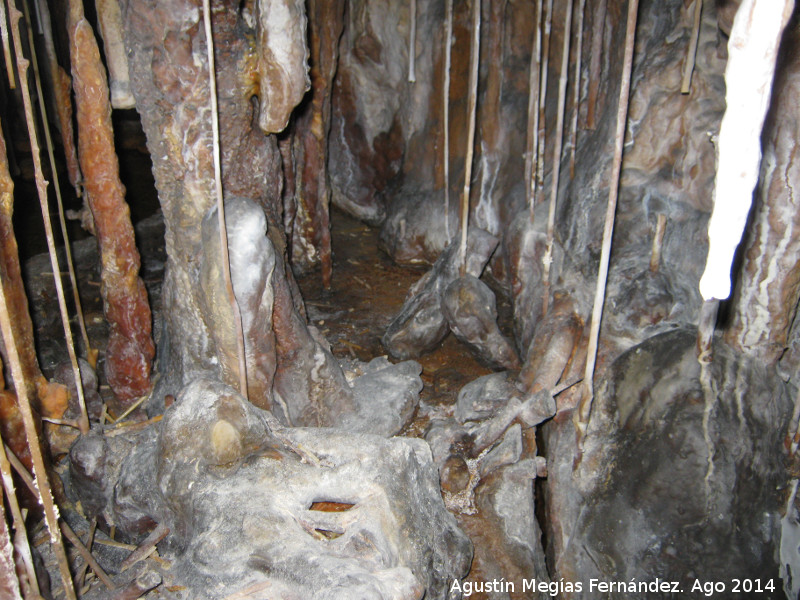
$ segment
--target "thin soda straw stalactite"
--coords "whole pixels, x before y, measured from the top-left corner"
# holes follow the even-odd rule
[[[580,108],[582,54],[583,31],[586,0],[580,0],[577,16],[576,31],[575,64],[575,72],[573,86],[573,98],[571,120],[569,148],[570,146],[570,180],[574,177],[575,160],[577,141],[577,127]]]
[[[594,130],[596,126],[595,120],[597,99],[599,90],[605,19],[607,11],[607,0],[599,0],[596,9],[592,26],[592,44],[590,52],[589,80],[588,85],[587,103],[586,126],[588,130]]]
[[[416,20],[417,4],[416,0],[410,0],[409,34],[408,53],[409,68],[408,69],[408,82],[412,83],[416,82],[415,67],[416,29]]]
[[[535,168],[537,163],[539,118],[538,104],[539,100],[539,82],[541,73],[542,33],[542,0],[536,0],[535,15],[536,20],[529,75],[528,125],[527,148],[525,166],[525,180],[527,184],[527,202],[529,209],[531,222],[533,222],[536,190],[536,183]]]
[[[209,86],[211,109],[212,136],[215,185],[221,254],[223,276],[229,301],[233,314],[236,332],[240,393],[248,399],[247,380],[247,374],[242,320],[239,306],[234,293],[230,269],[230,264],[224,206],[222,183],[218,113],[214,53],[214,46],[212,34],[210,0],[203,0],[205,35],[206,33]]]
[[[450,188],[450,178],[449,161],[450,157],[449,146],[449,105],[450,83],[451,54],[452,46],[453,12],[452,0],[446,0],[446,17],[444,42],[445,58],[443,81],[443,149],[442,153],[444,184],[444,212],[446,245],[450,243],[451,238],[449,220]]]
[[[615,148],[612,166],[608,200],[603,233],[603,238],[596,290],[592,314],[581,400],[577,410],[575,423],[577,428],[579,453],[581,453],[590,417],[593,397],[593,379],[597,354],[599,333],[604,303],[613,229],[617,200],[627,118],[636,27],[638,12],[638,0],[629,0],[628,8],[624,56],[615,137]]]
[[[569,70],[569,52],[570,48],[573,0],[567,0],[563,37],[562,56],[559,83],[556,130],[554,143],[550,202],[548,216],[546,250],[542,259],[543,267],[543,294],[542,310],[545,315],[549,307],[550,285],[550,280],[554,239],[555,215],[559,185],[560,169],[567,87]]]
[[[35,571],[29,542],[23,516],[21,512],[17,498],[10,464],[2,441],[0,441],[0,471],[8,505],[11,511],[13,526],[20,542],[16,547],[20,553],[26,572],[32,594],[40,595],[40,591]]]
[[[0,325],[15,386],[20,411],[31,455],[35,477],[37,496],[44,510],[45,519],[50,535],[50,539],[58,564],[67,600],[77,600],[72,584],[71,575],[65,552],[58,523],[59,515],[49,485],[43,454],[40,446],[35,422],[22,370],[6,302],[5,291],[0,283]],[[9,1],[9,15],[11,19],[17,65],[25,107],[26,119],[30,131],[34,126],[32,115],[30,95],[26,81],[27,60],[22,55],[18,22],[22,15]],[[37,182],[43,190],[44,183],[40,167],[37,171]]]
[[[536,171],[536,196],[534,200],[538,205],[544,200],[544,166],[546,123],[546,100],[551,26],[552,22],[553,0],[547,0],[546,9],[543,24],[544,33],[542,43],[542,59],[540,71],[539,99],[538,136]]]
[[[2,38],[3,50],[6,68],[7,79],[11,90],[16,89],[16,84],[14,76],[13,61],[10,45],[8,26],[5,9],[0,10],[0,35]]]
[[[29,137],[37,190],[45,229],[46,238],[65,338],[68,353],[76,382],[78,398],[81,414],[78,425],[82,434],[88,433],[89,425],[77,357],[74,346],[58,260],[49,209],[47,194],[47,182],[43,175],[38,139],[27,77],[27,70],[30,63],[22,54],[22,43],[19,22],[23,15],[12,3],[12,0],[7,0],[18,73]]]
[[[86,349],[88,362],[94,367],[96,366],[98,351],[92,348],[89,339],[82,307],[65,218],[60,184],[58,180],[52,140],[48,123],[47,111],[41,84],[41,77],[30,18],[30,11],[27,4],[27,0],[22,0],[24,17],[28,25],[28,41],[31,54],[31,64],[33,68],[34,77],[45,141],[49,162],[53,176],[53,185],[56,197],[60,225],[64,246],[67,269],[72,288],[77,320],[81,336]],[[78,367],[77,360],[73,370],[78,369],[75,374],[78,379],[76,383],[80,402],[82,407],[84,406],[83,395],[83,388]]]
[[[468,128],[464,186],[462,190],[460,224],[461,229],[460,250],[460,272],[462,276],[466,273],[466,254],[469,213],[469,202],[476,122],[478,75],[478,70],[480,46],[481,0],[473,0],[472,11],[472,43],[470,53],[469,92],[468,93]]]
[[[693,26],[689,45],[687,51],[686,60],[683,73],[681,88],[681,94],[690,94],[692,76],[694,71],[699,35],[701,21],[702,7],[703,0],[695,0],[694,7]]]

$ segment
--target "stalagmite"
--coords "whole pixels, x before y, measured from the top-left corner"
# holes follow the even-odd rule
[[[572,0],[567,0],[566,12],[564,24],[561,70],[559,80],[559,89],[555,138],[555,144],[553,154],[553,162],[551,170],[551,193],[548,216],[547,231],[547,247],[542,260],[543,264],[543,296],[542,309],[545,314],[549,306],[551,265],[553,261],[553,251],[556,203],[558,195],[565,108],[566,100],[566,89],[568,80],[569,52],[571,35],[572,13],[573,4]]]
[[[663,239],[666,231],[667,215],[660,213],[657,217],[656,229],[655,230],[651,250],[651,256],[649,266],[651,272],[654,273],[658,272],[660,264]]]
[[[109,75],[111,104],[114,109],[128,109],[135,107],[135,101],[130,88],[127,56],[122,37],[122,27],[119,0],[95,0],[99,28],[102,38]]]
[[[79,133],[79,153],[85,179],[85,188],[93,215],[102,262],[101,274],[104,311],[109,324],[109,338],[105,356],[106,377],[119,401],[126,404],[149,392],[151,365],[155,350],[151,334],[151,314],[144,285],[138,275],[140,259],[136,246],[124,189],[119,179],[119,168],[115,149],[105,73],[91,26],[84,17],[80,0],[71,0],[68,23]]]
[[[765,115],[769,105],[776,59],[782,31],[792,12],[794,0],[771,1],[743,0],[736,14],[728,46],[728,60],[726,68],[726,111],[721,123],[718,138],[718,168],[715,182],[714,207],[708,227],[709,247],[705,270],[700,281],[700,293],[706,301],[714,299],[723,300],[729,297],[731,287],[730,272],[734,254],[742,236],[749,212],[761,158],[760,138]]]
[[[529,75],[529,84],[528,107],[527,111],[528,121],[525,170],[526,198],[532,220],[536,193],[536,184],[535,169],[537,164],[538,146],[539,113],[538,109],[539,95],[539,85],[542,47],[541,43],[542,23],[542,0],[537,0],[535,12],[536,18],[534,41],[531,53],[531,59]]]
[[[216,84],[213,37],[212,32],[210,0],[203,0],[203,18],[206,40],[209,92],[211,112],[213,160],[217,216],[218,224],[219,248],[221,255],[220,262],[229,306],[233,315],[238,363],[239,390],[243,397],[248,398],[247,368],[245,355],[244,336],[240,308],[234,293],[231,277],[231,267],[228,249],[228,241],[223,194],[221,164]]]
[[[581,81],[583,30],[586,0],[580,0],[578,11],[578,18],[576,26],[576,41],[575,64],[575,71],[573,87],[573,99],[570,132],[570,178],[574,178],[576,148],[577,144],[577,126],[580,109]]]
[[[594,393],[593,386],[594,369],[596,360],[599,334],[603,310],[618,192],[628,108],[638,8],[638,0],[628,0],[628,7],[625,44],[615,136],[615,150],[611,171],[611,180],[609,184],[609,195],[603,233],[603,239],[593,309],[591,317],[589,340],[585,371],[582,386],[582,397],[573,417],[578,435],[578,447],[581,452],[591,412],[592,401]]]
[[[460,216],[461,240],[460,244],[461,274],[466,273],[466,265],[467,235],[469,215],[469,206],[472,166],[474,148],[475,128],[477,105],[478,73],[480,45],[481,0],[472,0],[472,40],[470,52],[470,70],[469,78],[467,152],[466,151],[464,185],[461,199]]]

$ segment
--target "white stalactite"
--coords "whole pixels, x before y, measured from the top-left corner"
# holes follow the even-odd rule
[[[728,61],[725,74],[727,108],[721,123],[718,139],[718,164],[715,188],[714,207],[708,228],[709,248],[705,270],[699,284],[700,292],[705,300],[729,298],[731,288],[730,271],[735,251],[740,242],[750,209],[754,189],[758,178],[761,156],[760,136],[766,112],[770,99],[776,59],[782,32],[792,12],[795,0],[743,0],[735,17],[728,45]]]

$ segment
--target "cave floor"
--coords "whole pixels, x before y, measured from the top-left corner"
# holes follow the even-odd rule
[[[298,278],[310,322],[324,334],[336,358],[356,358],[365,362],[385,354],[380,339],[391,320],[400,310],[409,287],[425,272],[426,268],[399,266],[378,249],[378,231],[336,210],[332,216],[333,277],[331,290],[323,290],[319,271],[314,271]],[[465,384],[491,371],[474,359],[463,345],[450,334],[434,351],[418,359],[423,368],[421,376],[424,385],[413,420],[400,435],[423,437],[431,417],[446,418],[451,417],[458,392]],[[26,281],[36,329],[41,366],[46,375],[51,376],[55,365],[67,359],[63,336],[48,256],[40,253],[25,262]],[[97,252],[92,238],[73,243],[73,252],[87,327],[93,347],[103,349],[106,343],[107,329],[102,313]],[[138,244],[142,255],[141,275],[147,287],[154,313],[155,335],[157,341],[162,279],[165,259],[162,221],[159,213],[139,222],[136,227]],[[475,557],[469,580],[482,580],[482,555],[491,552],[491,526],[477,514],[455,514],[460,526],[472,539],[475,546]],[[508,334],[511,308],[507,300],[497,294],[501,328]],[[113,397],[99,368],[100,392],[113,414],[115,409]],[[165,585],[145,597],[180,598],[166,590],[170,577],[165,573]],[[96,584],[87,598],[100,598]],[[142,422],[148,418],[141,412],[130,417]],[[164,561],[156,556],[154,560],[162,562],[153,566],[164,572]],[[89,526],[77,524],[76,531],[85,531]],[[472,597],[480,600],[486,596],[476,592]]]

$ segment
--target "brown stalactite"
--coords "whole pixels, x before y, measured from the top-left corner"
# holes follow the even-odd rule
[[[338,46],[344,25],[344,0],[330,1],[308,0],[309,21],[311,92],[309,101],[303,106],[297,118],[294,139],[294,161],[297,166],[296,207],[297,213],[293,226],[292,262],[304,271],[317,263],[321,263],[323,287],[330,288],[332,270],[330,228],[330,189],[327,165],[328,146],[327,142],[331,124],[331,99],[333,88],[333,79],[338,63]]]
[[[35,351],[33,332],[28,303],[23,283],[17,244],[12,222],[14,199],[14,185],[9,172],[6,150],[2,129],[0,129],[0,276],[2,280],[16,344],[25,381],[28,387],[27,392],[30,398],[35,398],[35,383],[42,377]]]
[[[53,35],[52,22],[49,7],[46,0],[36,0],[37,14],[41,16],[47,70],[52,84],[58,125],[61,137],[69,180],[79,198],[82,194],[82,180],[75,141],[72,120],[73,116],[71,79],[68,74],[58,63]],[[91,232],[90,222],[83,225]]]
[[[79,155],[85,179],[85,188],[95,224],[102,265],[101,274],[105,316],[109,323],[109,339],[105,357],[106,373],[109,383],[119,400],[125,404],[150,391],[150,372],[155,349],[151,334],[151,313],[144,284],[138,276],[140,261],[124,189],[119,179],[119,166],[115,151],[107,82],[92,29],[84,17],[78,0],[71,0],[69,16],[69,32],[79,135]]]
[[[788,344],[788,338],[800,294],[800,213],[797,209],[800,184],[800,157],[797,150],[797,141],[800,136],[800,122],[797,99],[800,93],[800,60],[791,58],[776,78],[770,114],[762,134],[763,152],[760,180],[749,228],[745,238],[743,267],[734,292],[734,311],[730,327],[725,333],[725,339],[737,348],[758,353],[768,365],[778,362]],[[796,33],[784,57],[793,57],[799,43]]]

